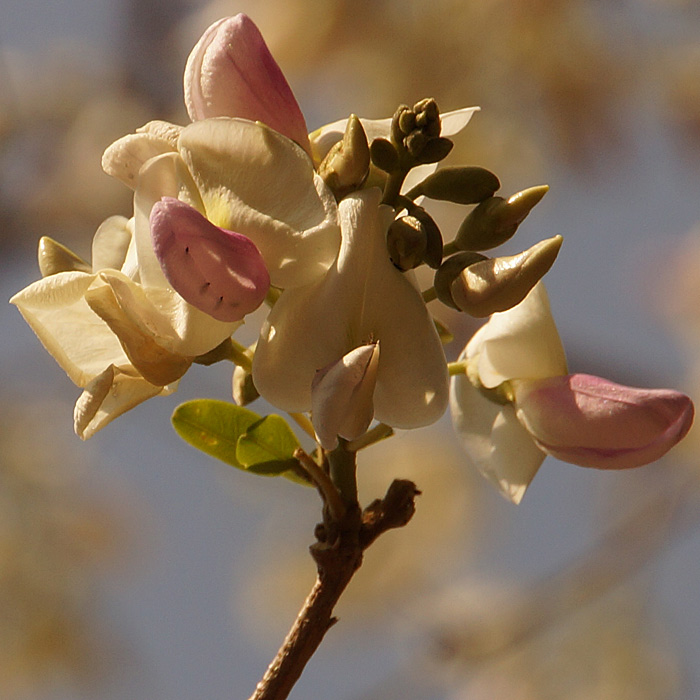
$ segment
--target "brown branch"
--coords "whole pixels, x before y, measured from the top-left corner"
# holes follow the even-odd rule
[[[384,532],[390,529],[401,527],[409,522],[415,510],[415,496],[419,494],[413,482],[397,479],[391,484],[384,499],[374,501],[362,514],[357,508],[349,508],[340,522],[330,519],[317,527],[317,542],[309,548],[317,566],[317,579],[283,644],[249,700],[285,700],[327,632],[338,620],[332,615],[335,606],[352,577],[361,565],[364,550]]]

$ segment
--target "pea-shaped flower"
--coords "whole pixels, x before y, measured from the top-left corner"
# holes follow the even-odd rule
[[[503,495],[514,502],[519,502],[547,454],[578,465],[606,469],[622,469],[640,466],[660,458],[688,433],[693,417],[693,404],[687,396],[671,390],[634,389],[587,375],[568,375],[564,351],[551,314],[545,287],[540,282],[520,304],[504,312],[494,314],[469,342],[461,357],[466,363],[466,372],[453,377],[451,388],[451,408],[454,426],[469,457],[488,479],[495,483]]]

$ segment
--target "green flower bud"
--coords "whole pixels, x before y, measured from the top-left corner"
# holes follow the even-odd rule
[[[521,302],[535,285],[551,267],[558,254],[563,240],[560,235],[540,242],[523,252],[513,256],[488,259],[472,264],[461,271],[450,284],[450,294],[454,303],[459,309],[476,317],[483,317],[512,308]]]
[[[486,250],[500,245],[512,237],[520,224],[534,207],[542,199],[550,188],[546,185],[529,188],[517,193],[506,200],[500,197],[492,197],[484,201],[472,210],[459,228],[454,242],[457,247],[463,250]]]
[[[391,261],[399,270],[404,271],[415,268],[423,262],[427,246],[427,237],[425,229],[420,220],[413,216],[409,215],[395,220],[390,224],[387,234],[387,247]]]
[[[40,271],[43,277],[49,276],[61,272],[78,271],[92,273],[92,266],[70,250],[70,249],[47,236],[43,236],[39,241],[38,254],[38,262]]]
[[[496,175],[486,169],[475,166],[455,166],[442,168],[433,173],[413,188],[407,195],[412,199],[422,195],[438,200],[450,201],[460,204],[474,204],[485,200],[493,195],[500,187],[500,182]]]
[[[443,252],[443,242],[442,235],[439,228],[436,223],[432,218],[422,207],[416,206],[411,207],[411,215],[419,221],[423,228],[426,238],[426,247],[423,260],[427,265],[434,269],[438,269],[442,262]]]
[[[371,160],[374,165],[387,173],[391,173],[397,170],[399,166],[399,157],[395,147],[389,140],[381,138],[375,138],[370,145],[370,154]]]
[[[425,164],[438,162],[446,158],[453,148],[453,143],[450,139],[442,137],[439,137],[430,139],[417,157],[417,164]]]
[[[339,200],[350,192],[360,188],[367,176],[370,164],[370,151],[366,135],[359,118],[355,115],[351,115],[347,124],[343,139],[334,145],[319,166],[318,172]]]

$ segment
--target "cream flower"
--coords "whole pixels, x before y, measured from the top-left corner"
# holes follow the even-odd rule
[[[545,287],[539,282],[520,304],[504,312],[495,314],[471,339],[461,357],[466,363],[466,372],[452,378],[451,407],[454,426],[470,458],[484,475],[496,485],[505,497],[516,503],[520,501],[547,454],[578,465],[606,469],[622,469],[640,466],[660,458],[688,432],[693,418],[693,407],[689,397],[674,391],[629,388],[589,375],[568,375],[564,351],[551,314]]]
[[[169,287],[153,287],[139,283],[139,269],[136,259],[137,245],[132,236],[133,221],[117,216],[108,219],[100,226],[94,238],[92,271],[65,271],[49,275],[25,288],[11,299],[49,352],[77,386],[86,389],[76,404],[75,430],[85,440],[112,420],[146,399],[173,391],[176,382],[186,371],[195,357],[215,347],[232,333],[238,324],[219,322],[188,304]]]
[[[446,365],[440,341],[431,318],[410,273],[401,273],[391,264],[386,247],[386,231],[395,214],[389,206],[380,205],[381,191],[374,188],[350,194],[340,202],[339,211],[342,233],[342,245],[336,262],[322,279],[312,284],[283,292],[262,328],[253,363],[253,379],[262,396],[279,408],[289,411],[305,411],[311,408],[312,381],[317,370],[335,363],[357,347],[378,341],[381,347],[374,396],[374,418],[400,428],[414,428],[437,421],[446,408],[448,393]]]

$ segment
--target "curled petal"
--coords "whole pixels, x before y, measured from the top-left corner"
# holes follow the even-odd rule
[[[318,370],[312,383],[311,396],[311,408],[314,427],[321,446],[325,449],[331,450],[338,446],[338,436],[351,441],[363,434],[371,423],[374,412],[373,399],[379,359],[379,343],[373,343],[356,348],[328,367]]]
[[[520,304],[506,311],[493,314],[489,320],[470,340],[466,349],[467,358],[474,359],[477,365],[479,379],[484,386],[492,388],[512,379],[534,379],[566,374],[567,368],[564,350],[551,314],[548,297],[544,286],[540,281]]]
[[[337,208],[334,195],[314,171],[310,160],[301,148],[283,136],[263,125],[240,119],[217,118],[193,123],[184,129],[180,138],[179,147],[182,158],[187,165],[201,194],[206,217],[217,226],[243,234],[253,241],[263,256],[273,285],[285,288],[307,284],[323,275],[336,259],[340,242]],[[164,195],[183,197],[171,192],[160,192]]]
[[[255,24],[244,13],[218,21],[207,29],[192,51],[186,64],[184,80],[185,101],[190,118],[194,121],[215,117],[238,117],[263,123],[309,150],[306,123],[298,104],[281,70],[271,54]]]
[[[92,242],[92,268],[94,272],[105,269],[112,269],[121,270],[126,260],[127,253],[132,240],[132,232],[133,220],[129,220],[122,216],[115,215],[108,218],[98,227]]]
[[[139,132],[124,136],[109,146],[105,151],[102,158],[102,167],[105,173],[120,180],[130,188],[135,189],[140,168],[150,159],[167,152],[172,152],[176,150],[171,142],[160,136],[149,132]]]
[[[154,386],[137,374],[128,372],[110,365],[87,385],[76,403],[74,411],[74,430],[81,439],[87,440],[103,427],[116,418],[137,405],[157,395],[170,393],[170,387]]]
[[[521,501],[529,485],[545,458],[545,453],[535,445],[531,436],[518,420],[512,405],[497,404],[487,399],[469,380],[465,374],[452,377],[450,391],[450,407],[454,428],[469,459],[489,481],[493,483],[504,497],[516,504]]]
[[[247,237],[215,226],[193,208],[174,198],[165,197],[153,207],[150,218],[152,238],[155,252],[170,284],[189,303],[220,321],[227,322],[238,321],[261,305],[270,286],[269,275],[258,249]]]
[[[692,423],[694,411],[692,401],[686,396],[676,391],[630,388],[591,375],[577,374],[530,381],[518,381],[513,383],[518,418],[539,446],[548,453],[564,461],[584,466],[606,469],[622,469],[640,466],[657,460],[686,435]]]
[[[263,326],[253,363],[254,382],[263,397],[283,410],[302,411],[311,408],[311,383],[317,369],[327,366],[360,345],[380,341],[381,351],[374,400],[376,419],[398,428],[414,428],[435,422],[445,410],[448,398],[448,380],[443,350],[431,317],[409,273],[402,274],[390,262],[386,247],[386,232],[394,211],[380,204],[381,190],[370,189],[348,195],[339,205],[343,242],[336,263],[321,280],[313,284],[283,292]]]

